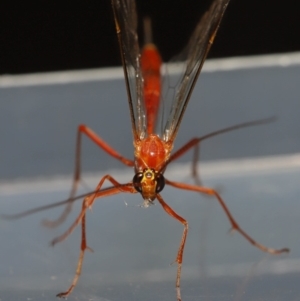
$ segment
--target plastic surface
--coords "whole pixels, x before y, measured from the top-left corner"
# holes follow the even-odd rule
[[[200,173],[204,184],[218,189],[240,226],[259,242],[275,248],[290,247],[291,253],[287,255],[273,256],[265,254],[253,247],[237,233],[228,234],[230,226],[222,209],[215,199],[166,187],[162,194],[166,202],[179,214],[188,220],[190,226],[183,263],[181,291],[183,301],[198,300],[299,300],[300,250],[299,246],[300,180],[299,132],[299,68],[297,64],[283,67],[276,64],[272,67],[250,68],[205,72],[201,76],[183,122],[175,148],[191,138],[232,124],[274,115],[279,117],[278,122],[229,133],[202,143]],[[120,79],[114,80],[77,82],[66,84],[54,84],[2,87],[0,93],[2,100],[0,114],[1,160],[0,213],[14,213],[67,198],[71,185],[76,127],[80,123],[86,123],[118,150],[132,159],[132,145],[124,82]],[[182,232],[182,226],[166,214],[158,204],[147,209],[138,207],[143,203],[140,195],[121,195],[97,201],[91,212],[87,213],[87,240],[94,253],[86,253],[81,277],[77,286],[68,300],[176,300],[175,282],[177,265],[169,265],[175,258]],[[0,300],[55,300],[56,294],[67,289],[75,271],[80,245],[80,233],[79,228],[64,242],[52,248],[48,243],[67,228],[78,213],[81,205],[78,201],[67,221],[57,229],[46,229],[39,224],[42,219],[57,217],[63,208],[58,208],[13,221],[0,220]],[[84,140],[83,155],[83,170],[89,172],[82,177],[92,190],[102,176],[108,172],[124,183],[132,179],[133,171],[110,159],[90,143]],[[169,167],[165,175],[170,179],[192,183],[189,160],[191,156],[187,155],[182,161]],[[88,173],[98,170],[96,176]]]

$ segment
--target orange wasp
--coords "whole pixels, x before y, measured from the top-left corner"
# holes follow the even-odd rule
[[[37,208],[12,217],[19,217],[63,204],[67,205],[62,215],[55,221],[47,221],[47,226],[55,226],[64,221],[71,208],[72,204],[76,199],[84,197],[81,210],[76,219],[66,232],[52,241],[53,245],[67,238],[77,225],[81,224],[81,249],[76,271],[71,285],[68,290],[57,295],[59,297],[67,297],[73,290],[76,285],[80,275],[85,251],[89,249],[86,240],[86,210],[92,207],[96,199],[123,193],[140,193],[144,201],[144,206],[147,207],[157,200],[166,213],[181,223],[184,228],[176,259],[177,267],[176,285],[177,289],[177,299],[181,301],[180,290],[180,280],[184,249],[188,231],[188,222],[174,211],[164,200],[161,193],[165,185],[189,191],[197,192],[215,197],[223,208],[230,222],[232,229],[237,231],[253,245],[265,252],[276,254],[290,251],[286,249],[272,249],[258,243],[242,230],[231,214],[222,198],[216,190],[198,185],[193,185],[170,181],[163,176],[168,165],[192,148],[197,149],[201,141],[213,136],[236,129],[268,122],[268,119],[240,124],[220,130],[199,138],[193,138],[175,152],[171,153],[173,146],[181,121],[204,62],[216,35],[220,22],[230,0],[215,0],[199,22],[190,39],[187,48],[187,57],[184,71],[180,78],[176,87],[175,94],[167,111],[161,92],[161,57],[155,46],[150,42],[146,44],[140,53],[137,32],[137,18],[134,0],[112,0],[112,5],[117,35],[120,48],[124,72],[133,134],[134,161],[123,157],[89,128],[83,124],[78,127],[77,134],[76,160],[73,186],[70,197],[67,201]],[[134,168],[135,174],[132,181],[124,184],[120,183],[110,175],[106,175],[102,178],[93,192],[82,196],[74,197],[80,180],[80,160],[81,138],[84,134],[107,153],[124,164]],[[101,188],[106,181],[112,185],[106,188]],[[146,29],[150,24],[146,22]],[[194,167],[196,163],[194,158]]]

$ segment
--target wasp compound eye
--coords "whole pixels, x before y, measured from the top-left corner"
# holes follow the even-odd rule
[[[141,182],[143,178],[143,173],[141,172],[138,173],[137,172],[133,178],[133,185],[137,192],[142,193],[142,187]]]
[[[165,185],[165,180],[163,175],[161,174],[159,174],[156,178],[156,183],[157,181],[156,188],[156,193],[160,193],[163,189]]]

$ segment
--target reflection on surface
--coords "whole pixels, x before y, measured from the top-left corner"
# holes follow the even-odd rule
[[[229,224],[221,208],[214,200],[168,188],[163,194],[166,201],[179,213],[189,221],[190,228],[183,265],[181,291],[183,301],[196,300],[299,300],[300,290],[298,283],[300,271],[299,228],[299,187],[300,169],[295,161],[300,162],[299,158],[282,157],[266,160],[266,165],[257,164],[257,160],[228,162],[224,165],[204,164],[201,169],[204,183],[213,187],[222,184],[222,195],[237,221],[257,240],[271,247],[289,246],[292,251],[290,255],[278,256],[267,255],[257,250],[236,233],[228,236]],[[182,227],[167,215],[158,205],[145,209],[135,206],[143,201],[137,196],[123,195],[116,198],[112,197],[98,201],[87,215],[87,234],[88,244],[94,249],[95,253],[87,253],[78,286],[68,300],[176,300],[175,280],[176,276],[176,266],[169,265],[175,258],[182,231]],[[51,210],[19,220],[11,222],[0,220],[1,247],[0,258],[0,300],[23,300],[29,298],[36,300],[54,300],[57,293],[67,287],[72,278],[79,251],[80,233],[76,230],[67,241],[52,248],[47,243],[69,226],[81,206],[78,202],[67,222],[58,229],[51,230],[40,227],[40,221],[46,217],[51,218],[57,216],[62,208]],[[62,192],[53,185],[53,191],[42,191],[43,184],[40,182],[26,183],[27,191],[19,190],[20,184],[16,184],[14,189],[9,190],[7,186],[1,189],[1,213],[14,213],[65,198],[68,194],[68,187]],[[190,165],[179,165],[170,169],[167,177],[179,181],[189,181]],[[209,218],[205,224],[200,223],[207,211],[209,205]],[[120,179],[128,177],[128,173],[120,174]],[[93,181],[97,182],[97,176],[88,184],[93,185]],[[52,181],[46,181],[49,187]]]

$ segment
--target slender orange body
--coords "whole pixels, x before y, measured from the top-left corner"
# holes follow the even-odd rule
[[[146,175],[141,182],[143,187],[143,195],[148,200],[154,200],[156,197],[156,183],[154,173],[159,171],[163,173],[172,148],[172,142],[171,144],[161,139],[155,132],[156,123],[161,97],[161,77],[160,70],[162,62],[160,55],[155,45],[151,43],[147,43],[143,48],[141,55],[141,67],[144,83],[144,93],[145,109],[147,124],[147,134],[146,138],[135,141],[135,164],[136,172],[145,172]]]
[[[141,65],[142,73],[144,81],[144,98],[146,110],[147,118],[147,131],[148,135],[154,133],[159,106],[160,99],[161,95],[161,77],[160,70],[162,62],[159,52],[154,44],[151,43],[144,46],[141,55]]]

